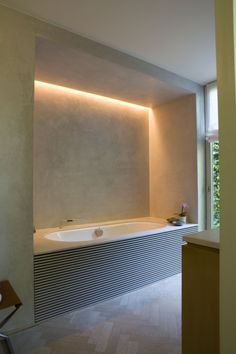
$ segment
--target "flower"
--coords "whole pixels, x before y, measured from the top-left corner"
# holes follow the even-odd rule
[[[182,209],[185,209],[189,207],[187,203],[183,203],[181,206]]]
[[[185,202],[186,203],[182,203],[181,206],[181,214],[180,212],[179,216],[186,216],[187,214],[187,210],[185,210],[189,208],[189,205]]]

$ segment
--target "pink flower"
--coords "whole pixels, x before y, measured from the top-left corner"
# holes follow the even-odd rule
[[[182,203],[181,207],[182,209],[186,209],[189,208],[188,204],[186,203]]]
[[[188,204],[186,203],[182,203],[181,206],[181,213],[178,215],[182,216],[186,216],[187,214],[187,210],[185,209],[189,208]]]

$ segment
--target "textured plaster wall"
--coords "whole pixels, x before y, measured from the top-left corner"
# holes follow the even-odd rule
[[[157,107],[150,116],[150,212],[152,216],[167,217],[179,211],[181,202],[186,202],[190,205],[189,214],[189,221],[194,222],[198,222],[197,166],[197,153],[196,130],[196,100],[195,95],[190,95],[185,97]]]
[[[80,223],[87,222],[131,218],[149,215],[149,162],[148,111],[138,109],[80,96],[66,92],[36,85],[35,96],[34,131],[34,220],[36,228],[41,228],[58,226],[63,219],[79,219]]]
[[[0,226],[0,280],[8,279],[16,290],[23,303],[22,307],[9,323],[8,330],[33,324],[33,218],[32,213],[33,201],[32,188],[33,172],[32,154],[33,90],[34,64],[34,35],[30,18],[0,6],[0,108]]]

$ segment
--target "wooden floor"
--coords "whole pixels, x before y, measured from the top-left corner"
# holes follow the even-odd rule
[[[180,354],[181,320],[181,277],[178,275],[146,287],[142,289],[96,305],[86,309],[74,312],[39,325],[35,327],[14,335],[12,339],[16,354],[90,354],[94,353],[117,354]]]

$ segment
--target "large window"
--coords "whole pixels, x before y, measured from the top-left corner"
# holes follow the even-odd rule
[[[212,228],[219,227],[220,223],[220,189],[219,160],[219,152],[218,129],[218,109],[217,90],[216,83],[214,83],[206,86],[206,137],[207,165],[207,223],[208,228]]]

